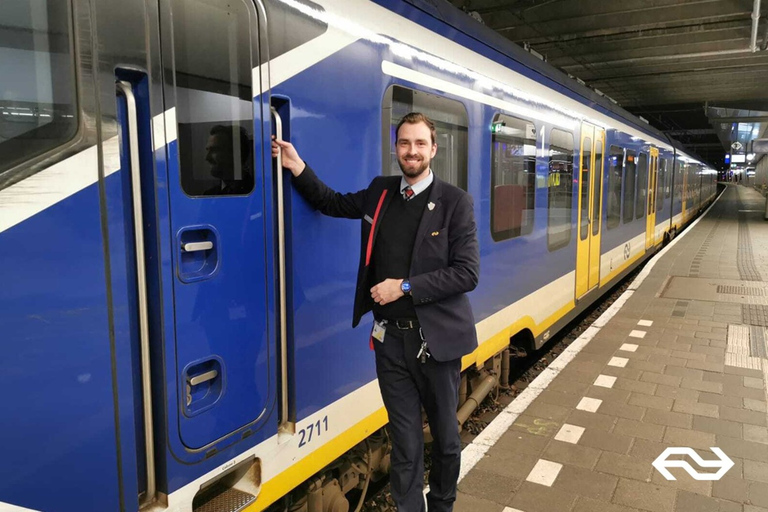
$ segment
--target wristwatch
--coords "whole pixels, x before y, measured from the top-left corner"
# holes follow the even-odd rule
[[[411,285],[409,280],[404,278],[400,286],[401,290],[405,296],[410,296],[411,294]]]

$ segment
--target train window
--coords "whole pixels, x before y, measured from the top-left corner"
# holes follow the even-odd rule
[[[635,211],[635,218],[641,218],[645,216],[648,182],[648,161],[647,154],[643,153],[640,153],[637,158],[637,187]]]
[[[665,175],[664,188],[665,186],[664,195],[665,198],[669,198],[671,194],[672,170],[671,159],[666,158],[661,160],[666,170]]]
[[[609,166],[607,212],[607,221],[606,225],[607,229],[612,229],[620,225],[621,219],[621,201],[624,155],[623,148],[613,145],[610,148],[609,158],[608,160]]]
[[[533,228],[534,212],[537,130],[532,122],[497,113],[493,121],[491,175],[491,228],[493,239],[497,241],[512,238],[531,233]]]
[[[254,187],[253,146],[253,124],[252,51],[257,34],[252,33],[251,28],[257,26],[252,4],[245,0],[172,0],[173,25],[180,176],[183,190],[191,196],[241,195],[250,193]]]
[[[584,138],[582,141],[581,167],[579,180],[581,209],[580,214],[580,240],[584,240],[588,237],[589,219],[589,184],[591,167],[592,149],[592,138]]]
[[[682,186],[683,182],[683,177],[682,175],[683,171],[683,167],[680,161],[676,159],[674,165],[674,181],[675,201],[679,201],[682,200],[683,194]]]
[[[636,166],[636,156],[634,151],[627,150],[624,162],[624,182],[623,205],[623,223],[630,223],[634,218],[635,196]]]
[[[600,232],[601,212],[602,184],[603,178],[602,172],[603,166],[603,140],[599,139],[595,141],[594,175],[593,184],[593,196],[592,221],[592,236],[596,235]]]
[[[438,148],[436,155],[432,161],[431,169],[439,178],[467,191],[468,139],[468,115],[463,103],[439,96],[394,85],[385,93],[382,109],[382,118],[384,125],[382,136],[383,157],[382,167],[385,175],[401,175],[395,152],[394,143],[396,136],[396,127],[401,118],[407,114],[416,111],[427,115],[436,125],[436,140]]]
[[[658,171],[656,185],[656,212],[661,211],[664,200],[664,185],[666,177],[667,168],[666,161],[660,158],[657,158]]]
[[[66,142],[74,137],[78,127],[74,55],[72,47],[72,18],[68,2],[57,0],[3,0],[0,10],[0,61],[13,67],[3,71],[3,84],[0,90],[0,173]]]
[[[550,134],[548,176],[547,184],[548,188],[548,249],[552,251],[567,246],[571,240],[572,222],[572,212],[574,145],[574,139],[572,134],[558,129],[553,129]]]

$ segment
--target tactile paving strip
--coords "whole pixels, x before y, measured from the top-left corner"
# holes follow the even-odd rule
[[[756,326],[768,326],[768,307],[759,305],[749,304],[743,304],[741,308],[742,314],[742,321],[744,324]]]
[[[717,285],[717,293],[722,294],[746,295],[755,296],[765,296],[764,290],[760,288],[726,285]]]
[[[738,215],[738,239],[737,262],[737,267],[742,280],[751,281],[762,281],[762,278],[755,264],[752,251],[752,246],[749,231],[749,227],[746,221],[746,214],[741,212]]]

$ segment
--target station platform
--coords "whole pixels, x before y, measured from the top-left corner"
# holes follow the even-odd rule
[[[768,221],[764,221],[765,198],[750,188],[730,184],[709,211],[649,262],[627,291],[586,331],[509,405],[463,453],[456,512],[673,512],[768,512],[768,429],[766,399],[768,367]],[[670,447],[685,449],[680,453],[659,457]],[[675,479],[670,480],[652,465],[656,462]],[[705,461],[714,461],[712,467],[703,467],[696,455]],[[670,460],[690,467],[668,468]],[[725,459],[710,448],[720,448]],[[734,463],[726,472],[728,458]]]

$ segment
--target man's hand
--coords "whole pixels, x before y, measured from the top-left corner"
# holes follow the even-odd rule
[[[275,158],[282,152],[282,166],[290,171],[296,177],[302,173],[306,165],[300,157],[293,145],[289,142],[276,140],[273,135],[271,144],[272,152],[272,157]]]
[[[374,301],[380,305],[390,303],[395,301],[404,295],[401,289],[401,285],[404,279],[393,279],[389,278],[371,288],[371,295]]]

